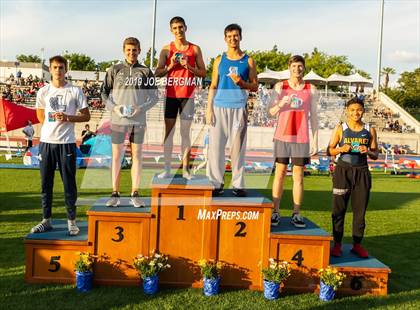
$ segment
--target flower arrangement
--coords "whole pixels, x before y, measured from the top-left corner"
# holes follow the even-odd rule
[[[280,262],[276,262],[273,258],[269,258],[269,265],[267,268],[263,268],[262,271],[265,280],[268,281],[276,283],[281,283],[290,276],[291,272],[291,269],[290,264],[286,261]]]
[[[154,253],[150,256],[144,256],[140,254],[134,258],[134,264],[133,262],[134,267],[137,271],[142,279],[148,278],[153,276],[157,274],[162,271],[171,267],[167,262],[168,261],[168,257],[158,253]]]
[[[93,264],[95,259],[95,256],[87,252],[78,252],[79,256],[78,260],[75,263],[75,270],[78,272],[92,272],[93,268]]]
[[[215,279],[219,277],[220,276],[220,272],[223,266],[223,264],[219,261],[202,259],[198,261],[198,264],[201,270],[202,277],[204,278],[211,279]]]
[[[323,268],[319,270],[320,279],[324,284],[332,287],[335,292],[342,284],[346,276],[335,268],[330,266],[326,267],[328,268],[323,269]]]

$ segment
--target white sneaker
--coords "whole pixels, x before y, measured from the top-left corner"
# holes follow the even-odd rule
[[[185,170],[184,169],[182,176],[184,178],[188,180],[191,180],[192,178],[192,176],[189,171]]]
[[[145,204],[143,200],[141,199],[139,194],[138,191],[134,191],[136,192],[133,192],[130,198],[131,202],[135,208],[140,208],[145,207]]]
[[[166,169],[161,173],[157,175],[159,176],[156,176],[160,179],[163,179],[170,178],[171,174],[170,176],[170,170]]]
[[[77,226],[76,224],[76,220],[68,220],[68,225],[69,235],[71,236],[75,236],[79,234],[80,230]]]

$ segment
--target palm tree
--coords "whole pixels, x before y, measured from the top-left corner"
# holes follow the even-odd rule
[[[389,75],[391,74],[395,74],[396,72],[394,68],[388,67],[384,67],[382,70],[381,74],[384,75],[385,75],[384,88],[386,89],[388,88],[389,80]]]

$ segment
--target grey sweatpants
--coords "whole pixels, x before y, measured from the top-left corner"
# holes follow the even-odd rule
[[[245,165],[245,157],[247,130],[247,112],[246,108],[238,108],[240,109],[214,107],[214,113],[215,123],[211,126],[209,132],[209,147],[208,156],[207,175],[212,183],[216,188],[220,187],[224,182],[225,164],[225,146],[229,142],[231,158],[232,176],[232,187],[242,189],[245,187],[244,179]]]

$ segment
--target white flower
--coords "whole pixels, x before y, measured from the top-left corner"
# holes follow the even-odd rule
[[[158,263],[158,267],[161,268],[163,267],[163,264],[162,263]]]

